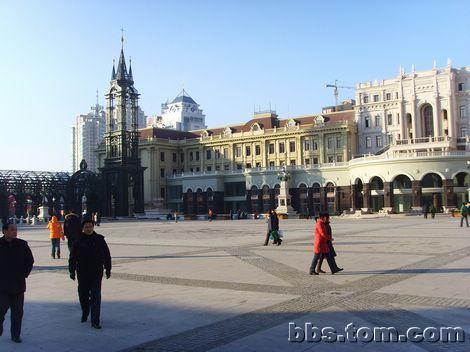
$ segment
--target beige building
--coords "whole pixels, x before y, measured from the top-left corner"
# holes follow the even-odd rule
[[[372,83],[362,83],[357,86],[356,105],[347,110],[335,112],[330,108],[319,114],[280,119],[273,111],[255,114],[247,123],[185,132],[151,127],[140,130],[139,154],[144,170],[144,194],[146,209],[172,209],[188,214],[206,214],[209,208],[218,213],[227,213],[239,210],[251,213],[260,213],[276,207],[280,184],[278,176],[282,166],[286,167],[290,174],[289,187],[293,208],[300,214],[315,214],[322,210],[338,213],[353,210],[407,212],[411,210],[420,210],[423,205],[432,205],[439,211],[449,211],[468,198],[470,183],[470,159],[467,110],[470,91],[469,68],[455,69],[449,65],[445,68],[407,74],[401,71],[399,78]],[[99,161],[103,162],[103,149],[99,153]]]

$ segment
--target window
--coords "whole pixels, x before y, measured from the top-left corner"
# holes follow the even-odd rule
[[[318,143],[319,142],[315,141],[313,143],[313,149],[314,151],[318,150]]]
[[[293,158],[291,161],[290,159],[290,164],[291,166],[295,166],[296,164],[296,162]]]
[[[388,125],[392,125],[393,123],[393,121],[392,114],[387,114],[387,123]]]
[[[176,175],[177,171],[176,169],[173,169],[173,175]]]
[[[224,170],[227,171],[229,170],[229,164],[224,164]]]
[[[261,154],[261,150],[260,145],[255,145],[255,155],[259,155]]]
[[[235,151],[236,153],[236,157],[241,157],[242,155],[242,148],[241,146],[237,146]]]
[[[378,116],[375,116],[375,126],[378,127],[381,125],[381,121],[380,116],[376,115]]]
[[[337,137],[336,142],[336,148],[338,149],[342,148],[342,137]]]
[[[274,167],[275,166],[275,162],[274,161],[270,161],[269,163],[269,167]]]
[[[180,156],[180,161],[183,162],[184,162],[184,153],[181,153]]]
[[[466,118],[466,106],[464,105],[465,106],[460,106],[460,117],[461,119]]]
[[[399,96],[398,92],[395,92],[395,99],[398,99],[399,97]]]
[[[207,166],[206,170],[209,171],[213,170],[212,169],[212,167],[211,166]]]
[[[284,153],[285,151],[285,146],[283,142],[281,143],[279,143],[279,153]]]
[[[256,168],[260,168],[261,167],[261,163],[260,162],[256,162],[255,166]]]
[[[310,165],[310,159],[308,158],[305,159],[305,164],[306,166]]]
[[[160,188],[161,198],[165,198],[165,188],[161,187],[163,188]]]
[[[309,151],[310,149],[310,143],[309,141],[305,141],[304,144],[304,149],[305,151]]]
[[[392,134],[388,134],[387,136],[388,142],[388,144],[391,144],[389,145],[393,144],[393,136]]]
[[[228,159],[228,148],[224,148],[223,151],[223,155],[224,159]]]
[[[160,161],[165,161],[165,153],[164,152],[160,152]]]
[[[295,141],[290,141],[289,144],[289,151],[292,152],[290,153],[295,152],[295,143],[296,145]]]
[[[178,154],[174,153],[173,152],[172,157],[173,162],[177,162],[177,155]]]
[[[391,100],[391,93],[386,93],[386,100]]]
[[[464,89],[464,83],[458,83],[458,91],[463,91]]]
[[[193,161],[193,152],[190,152],[189,157],[190,155],[190,161]]]
[[[464,138],[468,137],[467,127],[461,127],[460,132],[460,137]]]
[[[337,155],[336,158],[336,162],[343,162],[343,156],[341,155]]]
[[[251,163],[247,163],[246,166],[246,168],[249,168],[247,169],[251,168]]]
[[[364,96],[363,98],[363,102],[364,104],[368,103],[368,96]]]
[[[376,147],[382,147],[382,136],[376,136]]]
[[[245,152],[246,156],[250,156],[251,154],[251,147],[250,146],[246,146],[246,154]]]
[[[274,143],[270,143],[268,148],[269,150],[269,154],[274,154]]]
[[[209,149],[207,150],[206,151],[206,160],[210,160],[212,157],[212,151],[213,150]]]
[[[401,114],[397,113],[397,125],[400,125],[400,115]]]
[[[219,171],[220,169],[220,165],[216,165],[215,168],[216,171]]]
[[[366,148],[371,148],[371,137],[366,137],[365,142]]]
[[[334,156],[328,156],[328,163],[333,163],[334,161]]]
[[[369,116],[366,116],[365,119],[365,127],[367,128],[371,127],[371,120]]]
[[[237,170],[241,170],[242,168],[242,164],[237,164],[236,166]]]
[[[313,164],[315,164],[315,165],[319,163],[318,159],[319,158],[315,157],[313,159]]]
[[[199,151],[196,151],[195,155],[196,157],[196,161],[198,161],[200,157],[200,155]]]
[[[215,152],[215,158],[216,160],[220,159],[220,150],[216,149]]]
[[[165,177],[165,168],[161,168],[160,171],[160,175],[162,178]]]
[[[374,103],[375,102],[379,102],[379,95],[374,95],[373,98]]]
[[[327,139],[327,149],[332,149],[333,147],[333,137],[332,139],[331,137]]]
[[[196,172],[200,172],[200,167],[196,167]]]

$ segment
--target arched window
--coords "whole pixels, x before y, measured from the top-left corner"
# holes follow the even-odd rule
[[[382,190],[384,189],[384,185],[382,180],[381,178],[376,176],[377,177],[373,177],[370,182],[370,186],[371,190]]]
[[[313,210],[313,214],[316,215],[321,211],[321,202],[320,193],[321,187],[319,183],[314,183],[312,186],[312,196]]]
[[[431,137],[434,135],[433,114],[433,109],[431,105],[427,104],[422,110],[422,115],[424,136],[427,137]]]
[[[411,181],[409,177],[405,175],[400,175],[396,176],[393,182],[393,188],[396,189],[411,189],[412,187]]]
[[[459,172],[454,178],[454,186],[457,187],[464,187],[469,188],[470,186],[470,174],[465,172]]]
[[[441,188],[443,183],[442,180],[442,178],[438,175],[434,173],[430,173],[426,175],[425,175],[422,180],[422,188]]]
[[[299,186],[299,210],[300,214],[308,214],[308,190],[307,186],[303,183],[302,182]]]
[[[254,184],[251,188],[251,208],[253,213],[259,213],[259,190],[257,186],[255,185]]]
[[[262,194],[263,208],[263,212],[267,213],[272,207],[270,189],[268,185],[264,185],[262,188]]]

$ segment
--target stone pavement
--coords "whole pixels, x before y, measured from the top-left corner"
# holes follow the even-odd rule
[[[141,221],[104,223],[96,231],[106,236],[113,258],[113,274],[111,279],[103,281],[102,330],[97,331],[79,322],[80,312],[75,283],[68,278],[67,259],[51,260],[48,232],[40,228],[20,228],[20,237],[28,240],[37,261],[28,282],[23,329],[23,345],[14,345],[9,338],[9,315],[4,324],[5,335],[0,338],[0,351],[215,351],[219,352],[242,351],[470,351],[469,339],[464,343],[296,343],[288,342],[288,323],[294,321],[298,326],[311,321],[315,327],[331,326],[342,332],[350,321],[358,327],[394,326],[402,333],[409,326],[427,327],[459,326],[470,332],[470,229],[458,227],[458,220],[438,215],[436,220],[397,216],[392,218],[332,220],[338,264],[346,270],[336,275],[309,276],[308,269],[312,258],[313,220],[281,220],[280,227],[287,233],[282,246],[262,246],[267,225],[263,220],[160,222]],[[69,257],[66,243],[62,242],[63,258]]]

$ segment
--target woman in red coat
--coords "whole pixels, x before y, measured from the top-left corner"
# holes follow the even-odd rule
[[[330,255],[330,248],[327,242],[332,240],[332,236],[327,229],[327,222],[329,218],[329,213],[321,213],[315,225],[314,248],[314,255],[310,269],[310,275],[318,275],[316,269],[318,262],[320,258],[326,258],[332,274],[334,274],[344,269],[338,268],[335,262],[334,257]]]

